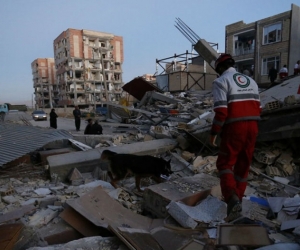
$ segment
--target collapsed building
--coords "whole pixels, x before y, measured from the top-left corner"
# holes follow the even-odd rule
[[[110,33],[86,30],[78,30],[70,28],[60,34],[53,42],[54,58],[42,59],[37,59],[31,64],[34,83],[35,93],[35,99],[37,108],[62,107],[81,105],[82,107],[91,105],[95,107],[105,101],[118,102],[121,96],[121,87],[124,83],[122,77],[122,64],[124,60],[123,49],[123,38]]]

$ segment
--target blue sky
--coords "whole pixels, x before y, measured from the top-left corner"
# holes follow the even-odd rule
[[[1,0],[0,5],[0,29],[1,33],[0,44],[0,103],[6,102],[15,103],[31,103],[32,95],[34,91],[31,70],[31,62],[37,58],[53,57],[53,40],[63,31],[69,28],[93,30],[111,33],[124,37],[124,53],[123,76],[124,84],[138,76],[148,73],[155,74],[156,64],[156,59],[162,59],[191,50],[191,44],[174,26],[177,17],[181,18],[186,24],[202,38],[210,42],[218,43],[220,52],[224,51],[225,39],[225,26],[242,20],[248,23],[290,10],[292,2],[300,7],[300,0],[253,0],[249,1],[241,0],[114,0],[22,0]]]

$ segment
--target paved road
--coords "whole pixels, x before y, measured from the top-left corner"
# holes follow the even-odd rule
[[[87,124],[86,118],[82,118],[81,121],[81,127],[80,131],[76,131],[75,124],[75,122],[73,118],[69,118],[59,117],[57,119],[57,129],[61,129],[66,130],[70,132],[74,135],[77,135],[84,134],[84,131]],[[27,113],[23,112],[11,112],[5,116],[5,121],[18,121],[23,120],[27,121],[33,125],[33,126],[44,127],[50,127],[50,124],[49,115],[47,121],[35,121],[33,120],[31,115]],[[103,134],[111,134],[118,133],[118,134],[126,132],[127,130],[134,129],[133,127],[141,127],[137,125],[128,124],[124,124],[107,122],[98,122],[102,125],[103,129]]]
[[[59,117],[57,119],[57,129],[63,129],[71,132],[76,131],[74,119]],[[47,121],[35,121],[32,119],[31,118],[30,122],[33,126],[46,127],[50,127],[50,124],[49,117]],[[81,130],[84,131],[84,129],[87,123],[86,123],[85,120],[81,121]]]

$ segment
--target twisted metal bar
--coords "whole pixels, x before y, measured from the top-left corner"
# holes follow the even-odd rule
[[[201,38],[186,24],[179,18],[176,18],[175,24],[176,23],[175,27],[190,41],[193,45],[197,43]]]

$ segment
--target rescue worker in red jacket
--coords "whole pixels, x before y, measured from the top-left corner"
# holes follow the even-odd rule
[[[257,122],[260,118],[261,109],[260,100],[257,83],[251,78],[236,71],[233,67],[235,63],[230,54],[221,54],[215,63],[215,69],[219,76],[213,83],[214,110],[215,114],[211,129],[210,144],[217,147],[216,140],[218,133],[221,137],[220,148],[216,165],[219,172],[221,189],[224,200],[227,204],[227,220],[229,221],[239,216],[242,209],[241,203],[247,184],[247,179],[256,141],[258,130]]]

